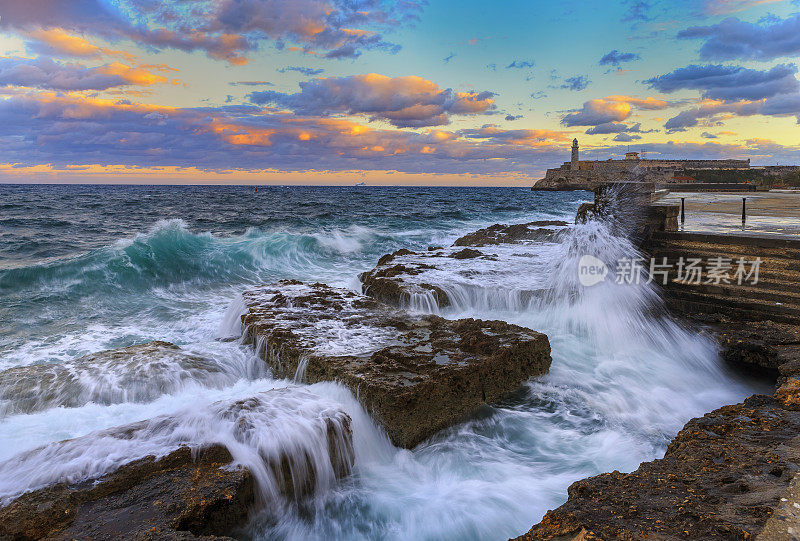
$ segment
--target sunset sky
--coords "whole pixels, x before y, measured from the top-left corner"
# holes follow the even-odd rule
[[[577,136],[586,159],[618,158],[628,150],[645,151],[648,158],[751,158],[754,164],[800,164],[800,84],[796,62],[800,54],[800,0],[499,1],[449,0],[182,0],[169,3],[152,0],[0,0],[0,182],[42,182],[368,184],[532,185],[546,170],[568,160],[571,140]]]

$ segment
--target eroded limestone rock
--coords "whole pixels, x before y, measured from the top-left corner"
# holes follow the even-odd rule
[[[349,416],[334,404],[298,387],[261,393],[245,399],[221,401],[202,408],[196,408],[55,443],[20,454],[0,464],[4,507],[0,508],[0,539],[188,539],[225,535],[244,525],[253,510],[278,511],[286,501],[300,501],[350,473],[354,458]],[[303,430],[293,429],[292,423],[301,423]],[[33,484],[27,492],[22,482]],[[103,449],[114,449],[110,457]]]
[[[126,402],[149,402],[164,394],[174,393],[184,385],[199,382],[211,387],[222,387],[234,383],[238,378],[237,374],[227,373],[213,360],[187,352],[169,342],[155,341],[149,343],[95,353],[58,364],[44,363],[11,368],[0,372],[0,416],[21,413],[28,413],[54,407],[78,407],[91,402],[110,404]]]
[[[511,225],[495,225],[459,238],[451,248],[430,248],[424,252],[415,252],[405,249],[381,256],[375,268],[360,275],[363,292],[381,301],[397,306],[420,308],[426,311],[434,311],[456,305],[468,295],[491,296],[499,292],[513,292],[521,302],[541,294],[546,288],[546,284],[535,282],[532,265],[546,265],[550,254],[547,247],[557,247],[555,243],[568,223],[562,221],[550,220]]]
[[[552,227],[562,228],[568,226],[567,222],[556,220],[546,220],[527,223],[510,225],[496,224],[461,237],[455,241],[454,246],[467,246],[478,247],[524,241],[554,241],[559,230]]]
[[[737,405],[725,406],[700,418],[691,420],[670,444],[663,459],[642,463],[635,472],[628,474],[615,471],[579,481],[570,485],[568,501],[560,507],[547,513],[542,521],[518,539],[537,541],[574,538],[582,534],[584,539],[725,539],[753,539],[761,530],[780,503],[780,499],[794,477],[800,463],[800,412],[788,410],[772,397],[756,395]]]
[[[382,304],[370,297],[320,284],[307,285],[294,281],[283,281],[243,293],[248,312],[242,318],[246,340],[254,345],[278,376],[295,378],[306,382],[339,381],[351,389],[365,407],[383,427],[396,445],[411,448],[436,432],[467,417],[483,404],[496,401],[519,388],[528,378],[546,373],[551,362],[549,341],[544,334],[503,322],[466,319],[451,321],[435,316],[413,316]]]

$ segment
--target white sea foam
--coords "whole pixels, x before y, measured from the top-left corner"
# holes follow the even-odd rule
[[[220,443],[229,449],[235,463],[245,466],[256,476],[263,500],[280,500],[280,483],[270,465],[279,465],[282,457],[288,457],[294,481],[309,479],[315,484],[315,492],[322,494],[336,483],[336,460],[332,461],[329,448],[335,448],[344,461],[350,452],[346,439],[348,418],[336,403],[300,388],[284,388],[241,398],[229,399],[209,404],[194,404],[167,415],[157,416],[140,423],[94,432],[79,438],[49,444],[12,457],[0,463],[0,504],[23,492],[59,482],[73,483],[88,479],[95,479],[133,460],[150,456],[161,457],[183,445],[194,449]]]
[[[521,534],[566,499],[566,488],[577,479],[615,469],[631,471],[642,461],[660,457],[668,441],[688,419],[760,390],[736,379],[723,368],[713,343],[692,329],[686,329],[659,313],[658,291],[646,284],[622,286],[610,280],[588,289],[580,285],[576,267],[581,256],[589,254],[608,262],[635,255],[634,246],[598,222],[574,227],[559,242],[484,248],[504,262],[444,259],[423,281],[441,286],[453,301],[451,306],[441,310],[429,294],[410,298],[415,310],[458,316],[503,319],[547,333],[554,351],[550,374],[529,384],[524,393],[432,438],[411,452],[394,448],[347,389],[333,383],[299,386],[251,372],[247,362],[229,364],[239,379],[224,388],[181,388],[147,402],[103,405],[93,403],[5,417],[0,424],[0,461],[61,439],[78,437],[119,425],[161,416],[184,418],[195,435],[202,423],[217,423],[195,415],[216,401],[245,398],[272,388],[286,388],[299,413],[322,400],[339,406],[353,418],[356,470],[350,481],[320,489],[311,514],[288,507],[283,515],[252,524],[251,534],[257,539],[504,539]],[[81,332],[67,332],[43,348],[15,349],[11,365],[27,364],[52,354],[54,362],[73,357],[60,353],[59,343],[82,353],[110,347],[109,338],[126,343],[126,336],[161,338],[187,345],[190,351],[234,358],[249,351],[236,342],[215,342],[236,334],[241,306],[228,308],[241,290],[251,287],[253,278],[236,269],[237,285],[208,292],[196,284],[164,285],[140,316],[114,328],[109,322],[85,324]],[[279,277],[318,278],[333,284],[351,284],[357,272],[368,270],[375,261],[358,256],[381,234],[394,235],[393,250],[407,239],[399,232],[361,232],[343,227],[338,235],[307,238],[323,248],[322,256],[300,247],[297,238],[256,232],[222,242],[241,249],[247,258],[230,257],[229,264],[274,271]],[[118,460],[144,452],[149,440],[175,443],[163,434],[134,443],[132,449],[109,441],[86,445],[86,462],[70,463],[76,453],[59,460],[56,450],[47,464],[36,458],[20,464],[19,474],[38,481],[87,470],[93,461]],[[332,324],[313,331],[330,354],[358,339],[380,345],[385,337],[372,335],[370,327],[355,335],[343,334]],[[485,223],[474,223],[459,232],[432,230],[426,243],[441,245]],[[166,325],[158,314],[165,309],[176,315]],[[221,428],[217,434],[228,443],[237,439]],[[224,269],[221,264],[206,272],[212,277]],[[314,445],[315,438],[297,435],[307,445]],[[18,476],[7,482],[28,486]],[[304,389],[324,398],[307,398]]]

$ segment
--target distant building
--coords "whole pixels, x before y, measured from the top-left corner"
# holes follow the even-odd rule
[[[579,168],[579,145],[576,137],[573,141],[571,159],[571,170],[576,172]]]
[[[659,159],[655,160],[641,158],[639,152],[627,152],[624,159],[594,160],[579,160],[579,142],[575,138],[572,145],[571,161],[563,163],[561,167],[547,170],[545,177],[536,183],[536,188],[555,189],[567,186],[594,186],[611,182],[637,182],[660,183],[688,182],[690,178],[694,181],[693,172],[706,170],[711,171],[750,171],[750,160],[727,159],[721,160],[677,160]]]

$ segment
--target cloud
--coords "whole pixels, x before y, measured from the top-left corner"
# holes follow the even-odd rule
[[[317,69],[310,68],[306,67],[296,66],[288,66],[277,71],[281,73],[292,72],[297,72],[303,75],[308,76],[314,76],[322,74],[325,70],[321,68]]]
[[[561,123],[566,126],[597,126],[614,122],[620,122],[626,120],[631,114],[634,107],[646,110],[656,110],[663,109],[669,106],[669,102],[650,97],[643,99],[620,95],[586,101],[580,110],[567,114],[562,118]]]
[[[718,137],[718,135],[707,132],[703,132],[701,135],[701,137],[708,139],[717,139]]]
[[[700,57],[709,60],[731,60],[735,59],[769,61],[780,57],[800,55],[800,14],[795,14],[787,18],[774,23],[766,22],[762,24],[744,22],[736,18],[729,18],[716,25],[691,27],[678,33],[678,39],[703,39],[704,42],[700,49]]]
[[[800,90],[800,84],[796,78],[797,68],[792,65],[782,64],[765,71],[744,68],[737,66],[707,65],[703,66],[691,65],[645,81],[650,87],[661,92],[669,93],[683,89],[701,90],[703,98],[709,99],[733,101],[738,100],[757,100]]]
[[[760,139],[747,140],[744,144],[725,144],[712,141],[707,141],[702,143],[673,141],[655,144],[649,143],[644,147],[649,159],[719,159],[730,158],[743,159],[752,158],[755,163],[774,164],[776,160],[786,163],[796,163],[800,158],[800,149],[796,146],[778,144],[772,141]],[[607,147],[610,151],[618,150],[620,147]]]
[[[141,68],[135,68],[116,62],[97,67],[88,68],[80,64],[58,62],[46,57],[31,59],[9,57],[0,59],[0,85],[8,85],[63,90],[105,90],[116,86],[135,85],[144,86],[167,82],[167,78]]]
[[[330,171],[365,170],[390,170],[415,173],[496,173],[506,171],[537,171],[561,157],[570,134],[547,130],[505,130],[492,126],[455,132],[433,129],[422,132],[373,128],[347,119],[310,117],[245,105],[231,105],[216,107],[181,108],[112,100],[65,93],[6,90],[6,99],[0,100],[0,115],[4,120],[0,139],[4,160],[22,165],[49,164],[56,168],[71,164],[89,164],[158,167],[195,167],[206,170],[230,170],[269,169],[285,171],[324,170]]]
[[[706,0],[705,5],[705,11],[711,15],[723,15],[745,10],[756,6],[778,2],[783,0]]]
[[[619,142],[631,142],[635,140],[640,140],[643,138],[638,135],[626,133],[618,133],[613,139],[614,141]]]
[[[378,129],[345,119],[309,117],[247,105],[183,108],[105,99],[72,93],[43,92],[19,89],[0,89],[5,98],[0,101],[0,117],[4,118],[0,138],[4,161],[19,169],[45,165],[50,168],[66,168],[93,164],[114,169],[187,167],[230,174],[232,178],[252,170],[343,172],[357,170],[431,174],[498,174],[507,172],[536,175],[552,164],[561,162],[573,133],[543,129],[505,130],[493,125],[456,131],[433,129],[422,132],[392,129]],[[649,155],[696,158],[724,156],[765,156],[764,161],[798,161],[798,149],[756,139],[744,146],[688,143],[648,144]],[[588,152],[601,160],[621,147],[610,146]]]
[[[232,81],[227,84],[234,86],[274,86],[274,84],[270,82],[266,81]]]
[[[530,69],[535,67],[535,62],[532,60],[518,60],[514,59],[505,69]]]
[[[713,123],[722,116],[741,116],[745,117],[758,115],[771,116],[796,116],[800,124],[800,94],[795,93],[777,96],[762,100],[733,102],[706,100],[697,107],[683,111],[666,122],[665,127],[669,132],[681,131],[698,126],[703,121],[707,124]]]
[[[130,62],[136,62],[136,56],[120,50],[114,50],[99,46],[81,36],[71,34],[60,28],[39,29],[28,31],[25,36],[30,39],[27,44],[28,49],[40,54],[51,56],[62,56],[86,58],[95,58],[103,56],[119,56]]]
[[[514,121],[523,118],[523,115],[514,115],[508,114],[504,119],[504,120],[509,121]]]
[[[570,139],[570,135],[564,132],[544,129],[533,129],[505,130],[493,125],[487,125],[477,129],[465,129],[458,133],[469,139],[477,139],[499,144],[507,144],[536,147],[548,146],[555,142],[568,142]]]
[[[610,122],[595,126],[587,130],[586,133],[591,135],[629,133],[650,133],[655,130],[642,131],[640,122],[633,125],[629,125],[618,122]]]
[[[288,42],[296,44],[304,52],[332,58],[352,58],[371,48],[395,53],[400,47],[383,39],[381,32],[412,24],[418,19],[423,5],[421,1],[411,0],[378,2],[373,0],[198,0],[194,2],[162,3],[145,0],[133,0],[120,4],[97,0],[71,0],[67,2],[55,2],[51,0],[28,0],[24,2],[4,2],[0,30],[11,30],[23,34],[58,28],[70,32],[97,36],[113,41],[129,39],[143,46],[156,49],[171,48],[189,52],[201,50],[210,57],[238,65],[248,63],[247,53],[255,51],[264,40],[273,40],[280,49]]]
[[[649,2],[641,0],[628,0],[625,2],[626,6],[626,11],[622,20],[625,21],[644,22],[652,20],[649,12],[652,6]]]
[[[252,92],[249,98],[256,104],[269,104],[290,109],[301,115],[329,116],[337,114],[364,115],[373,120],[384,120],[397,127],[422,127],[448,124],[451,116],[487,113],[495,109],[493,92],[458,92],[451,89],[442,89],[435,83],[417,76],[391,78],[375,73],[363,75],[322,78],[300,83],[300,92],[289,94],[272,91]]]
[[[565,83],[560,86],[561,89],[565,89],[575,91],[581,91],[587,88],[591,82],[587,76],[580,75],[582,76],[576,76],[565,79]]]
[[[623,53],[615,49],[605,55],[599,60],[599,65],[608,65],[619,66],[620,64],[639,60],[642,58],[637,54],[633,53]]]

